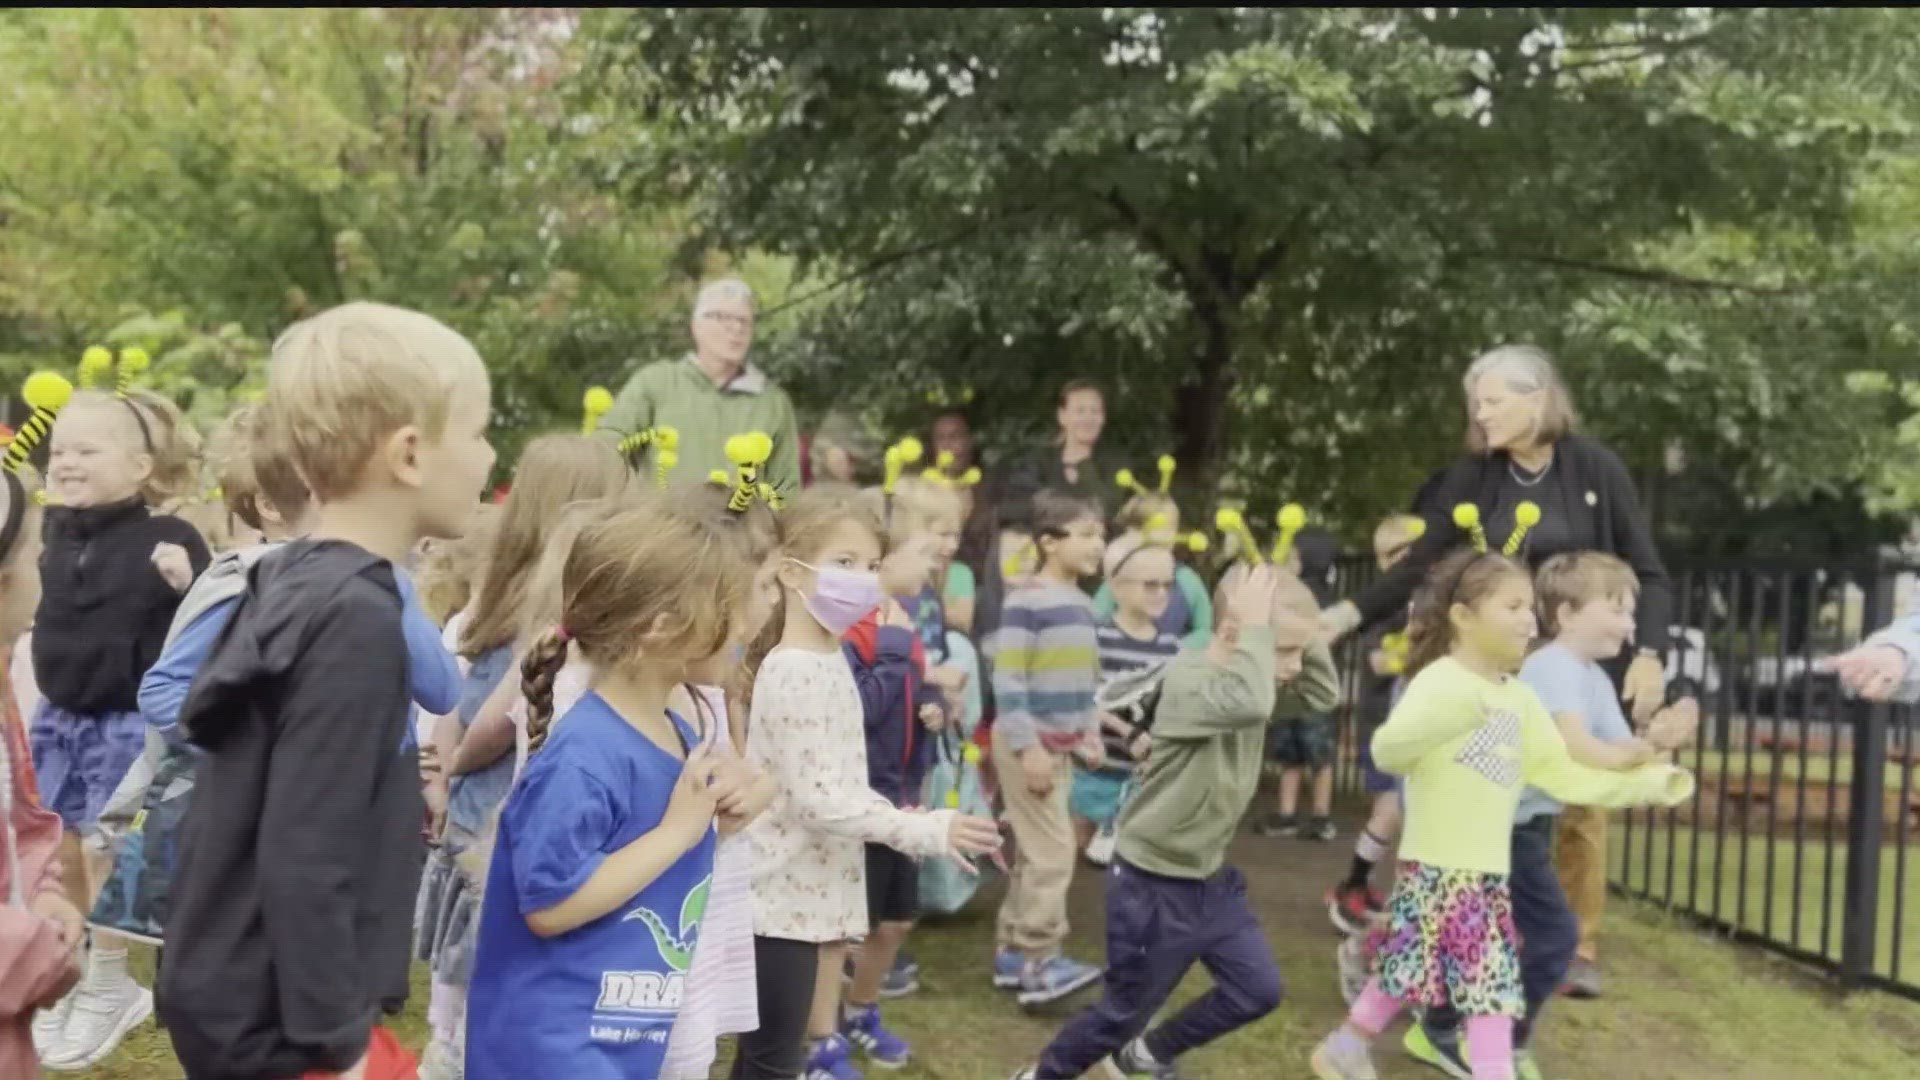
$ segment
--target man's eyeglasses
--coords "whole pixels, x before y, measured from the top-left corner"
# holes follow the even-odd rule
[[[724,312],[711,311],[704,313],[703,317],[731,329],[743,331],[751,331],[754,327],[754,317]]]

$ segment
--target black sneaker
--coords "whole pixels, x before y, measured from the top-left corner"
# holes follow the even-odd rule
[[[1291,839],[1299,836],[1300,830],[1297,819],[1281,815],[1277,812],[1270,812],[1261,818],[1255,825],[1255,832],[1262,837]]]

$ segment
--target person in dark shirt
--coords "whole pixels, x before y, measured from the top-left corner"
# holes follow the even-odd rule
[[[61,817],[70,858],[84,847],[85,900],[89,910],[112,870],[112,853],[99,826],[101,813],[120,781],[145,750],[146,728],[137,700],[141,677],[157,658],[184,591],[211,560],[207,545],[189,523],[148,509],[180,491],[193,472],[192,449],[180,435],[181,416],[170,402],[142,391],[111,393],[83,390],[73,395],[53,426],[49,443],[48,498],[41,568],[43,592],[31,638],[34,673],[43,697],[32,724],[31,747],[42,803]],[[36,1020],[36,1040],[48,1068],[82,1068],[111,1054],[126,1033],[152,1015],[153,996],[129,975],[124,938],[104,931],[95,933],[84,980],[74,993]]]
[[[402,1008],[406,998],[412,912],[424,853],[419,831],[424,811],[415,757],[400,750],[409,716],[407,655],[396,566],[420,538],[456,536],[470,518],[495,457],[485,438],[490,409],[487,375],[470,343],[424,314],[355,302],[294,325],[274,346],[266,405],[268,437],[285,448],[319,505],[314,529],[254,564],[244,594],[187,696],[179,724],[202,755],[185,821],[160,977],[162,1017],[188,1080],[263,1080],[336,1074],[367,1080],[414,1075],[412,1061],[377,1020]]]

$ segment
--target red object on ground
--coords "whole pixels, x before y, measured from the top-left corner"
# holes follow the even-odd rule
[[[503,483],[494,490],[492,498],[492,502],[496,504],[503,504],[510,492],[511,484],[510,483]]]
[[[390,1029],[376,1026],[372,1032],[364,1076],[365,1080],[417,1080],[417,1060],[412,1053],[404,1048]],[[300,1080],[333,1080],[343,1074],[335,1073],[309,1072]]]

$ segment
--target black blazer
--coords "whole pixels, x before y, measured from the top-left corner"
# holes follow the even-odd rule
[[[1556,444],[1553,482],[1562,486],[1575,520],[1570,523],[1575,536],[1585,539],[1586,549],[1613,554],[1629,564],[1640,580],[1635,646],[1639,648],[1665,649],[1673,606],[1672,583],[1655,545],[1630,475],[1616,453],[1591,438],[1569,435]],[[1507,454],[1498,452],[1487,455],[1467,455],[1447,470],[1419,511],[1428,529],[1403,560],[1354,598],[1364,628],[1404,611],[1414,591],[1434,564],[1466,541],[1452,519],[1453,507],[1471,501],[1489,516],[1508,466]]]

